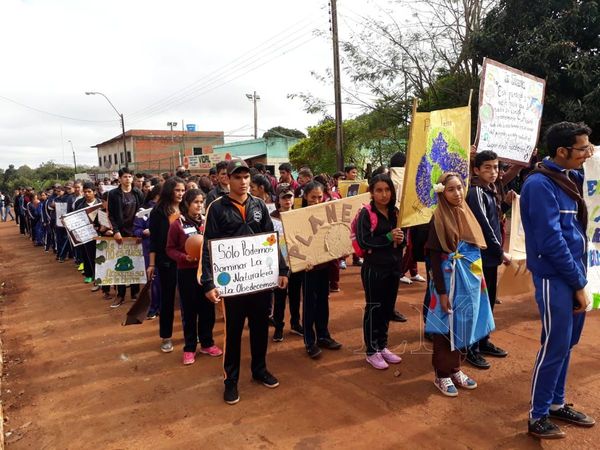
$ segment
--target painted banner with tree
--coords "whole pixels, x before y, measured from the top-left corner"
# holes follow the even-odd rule
[[[600,309],[600,156],[599,149],[597,146],[595,154],[584,163],[584,167],[585,175],[583,188],[585,201],[587,206],[588,212],[587,237],[588,241],[588,256],[587,279],[588,283],[585,288],[587,294],[592,303],[590,309]]]
[[[469,173],[469,161],[471,110],[471,106],[427,112],[417,112],[415,103],[412,119],[404,178],[402,198],[400,204],[401,226],[408,227],[428,223],[437,204],[437,197],[433,190],[433,186],[444,172],[457,172],[467,185]]]

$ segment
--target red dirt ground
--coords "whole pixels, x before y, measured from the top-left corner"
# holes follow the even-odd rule
[[[496,311],[497,329],[492,340],[511,353],[505,360],[492,360],[493,368],[486,372],[464,367],[479,383],[479,388],[472,392],[461,391],[457,399],[444,398],[433,386],[429,344],[420,344],[420,307],[425,285],[401,286],[396,307],[410,318],[407,324],[391,323],[390,346],[404,355],[402,365],[380,372],[367,366],[361,353],[363,293],[356,267],[342,272],[341,293],[331,295],[330,331],[344,346],[340,352],[327,352],[316,362],[305,356],[301,339],[286,332],[284,343],[269,343],[268,367],[280,380],[281,386],[273,391],[250,382],[248,341],[245,333],[239,404],[230,407],[222,402],[221,358],[199,357],[192,367],[181,365],[182,332],[178,313],[174,334],[175,352],[163,355],[159,350],[158,321],[149,321],[137,326],[119,326],[130,303],[112,311],[98,293],[91,293],[72,263],[59,264],[21,235],[13,223],[2,223],[0,227],[0,309],[5,362],[2,390],[8,446],[12,449],[97,448],[107,449],[188,448],[282,448],[305,449],[334,448],[399,448],[422,449],[600,448],[597,431],[565,426],[568,437],[562,441],[541,443],[525,435],[532,365],[538,347],[540,324],[532,298],[503,298]],[[600,311],[589,314],[582,341],[576,348],[571,361],[568,401],[600,419],[600,347],[594,343],[600,341]],[[216,342],[222,346],[223,323],[219,320],[215,327]]]

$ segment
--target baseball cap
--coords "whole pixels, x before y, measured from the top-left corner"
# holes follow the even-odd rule
[[[278,198],[281,198],[289,195],[293,196],[294,194],[289,183],[282,183],[277,186],[277,188],[276,193]]]
[[[228,163],[227,168],[227,174],[230,175],[240,170],[250,171],[249,170],[249,168],[246,162],[240,159],[233,159]]]

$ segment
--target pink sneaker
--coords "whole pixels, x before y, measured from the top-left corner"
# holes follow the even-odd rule
[[[397,364],[401,362],[402,358],[399,356],[391,352],[388,348],[384,348],[384,349],[380,351],[381,355],[386,362],[392,364]]]
[[[379,370],[387,369],[389,367],[385,360],[384,359],[381,353],[378,352],[374,354],[366,357],[366,361],[370,364],[375,368]]]
[[[195,353],[193,352],[184,352],[183,355],[183,364],[186,365],[190,365],[194,363],[195,361]]]
[[[200,349],[200,353],[210,355],[208,356],[216,357],[221,356],[223,353],[221,349],[215,345],[206,348],[202,347]]]

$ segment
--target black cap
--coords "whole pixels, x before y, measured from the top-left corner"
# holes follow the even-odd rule
[[[249,168],[246,162],[240,159],[233,159],[228,163],[227,168],[227,173],[229,176],[236,172],[237,172],[241,170],[249,171]]]

